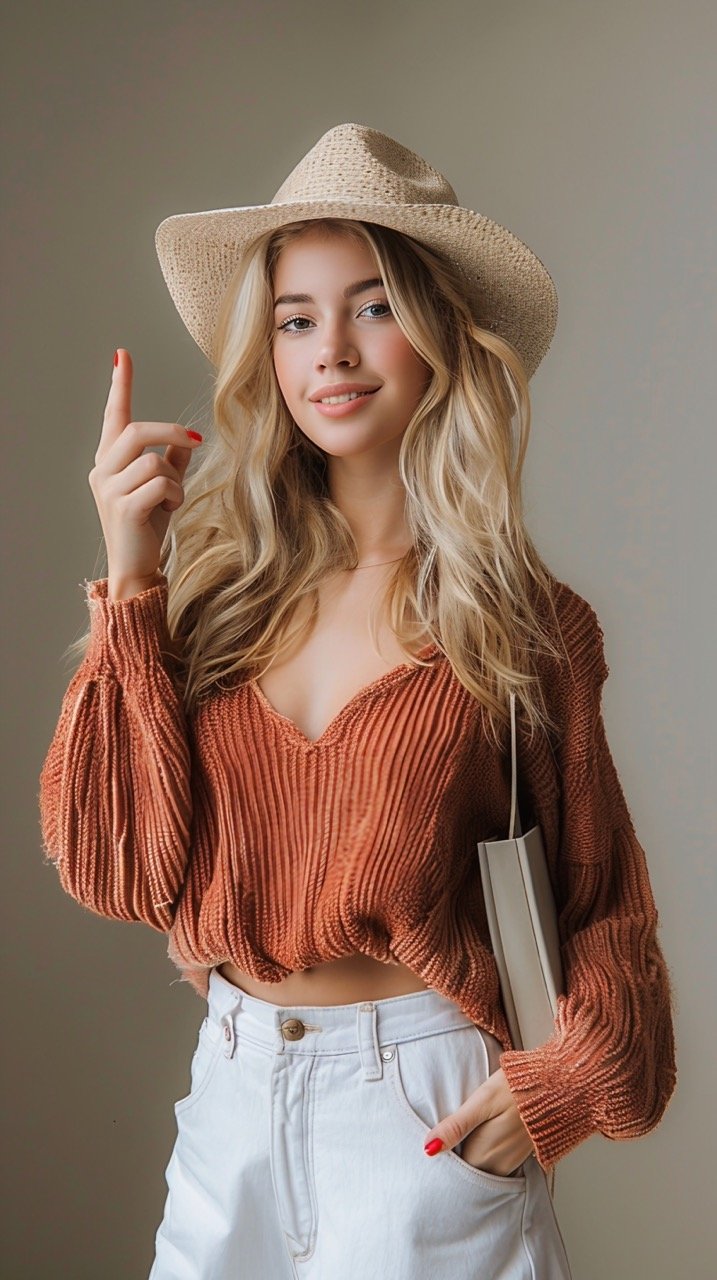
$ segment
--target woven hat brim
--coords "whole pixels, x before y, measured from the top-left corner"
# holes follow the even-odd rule
[[[539,258],[518,236],[489,217],[457,205],[443,204],[402,205],[326,200],[276,203],[171,215],[162,221],[155,232],[155,248],[166,285],[184,325],[212,364],[213,340],[221,301],[243,251],[259,234],[294,221],[330,216],[373,222],[396,229],[438,250],[457,263],[481,301],[481,316],[494,320],[496,331],[516,347],[530,380],[548,350],[557,325],[558,294],[551,276]]]

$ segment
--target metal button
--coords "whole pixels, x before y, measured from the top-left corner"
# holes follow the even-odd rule
[[[394,1050],[382,1050],[381,1056],[384,1061],[391,1061],[394,1056]]]
[[[300,1019],[292,1018],[281,1023],[281,1031],[285,1039],[292,1040],[299,1040],[305,1035],[305,1025]]]

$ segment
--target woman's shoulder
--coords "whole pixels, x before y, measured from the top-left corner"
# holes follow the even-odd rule
[[[609,669],[605,660],[605,636],[598,613],[592,603],[572,585],[548,572],[549,599],[541,592],[541,612],[553,639],[562,655],[560,659],[550,658],[553,667],[557,661],[557,671],[567,671],[570,680],[601,685],[607,676]]]

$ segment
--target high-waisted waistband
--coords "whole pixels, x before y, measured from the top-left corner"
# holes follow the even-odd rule
[[[379,1045],[412,1040],[475,1025],[455,1003],[432,988],[398,996],[338,1005],[278,1005],[247,994],[224,977],[215,966],[209,973],[208,1019],[222,1028],[231,1053],[235,1037],[246,1039],[275,1051],[302,1054],[332,1054],[357,1051],[367,1035]]]

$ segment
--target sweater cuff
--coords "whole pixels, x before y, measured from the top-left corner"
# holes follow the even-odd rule
[[[509,1049],[503,1052],[499,1060],[522,1121],[533,1143],[537,1160],[546,1173],[571,1150],[598,1131],[593,1119],[590,1093],[584,1070],[579,1063],[573,1064],[561,1056],[558,1040],[553,1038],[545,1044],[530,1050]]]
[[[145,667],[152,660],[162,663],[173,657],[167,621],[168,581],[162,574],[157,583],[138,593],[122,600],[108,599],[108,578],[83,581],[90,617],[90,638],[86,657],[96,668],[108,668],[121,677],[128,677]]]

